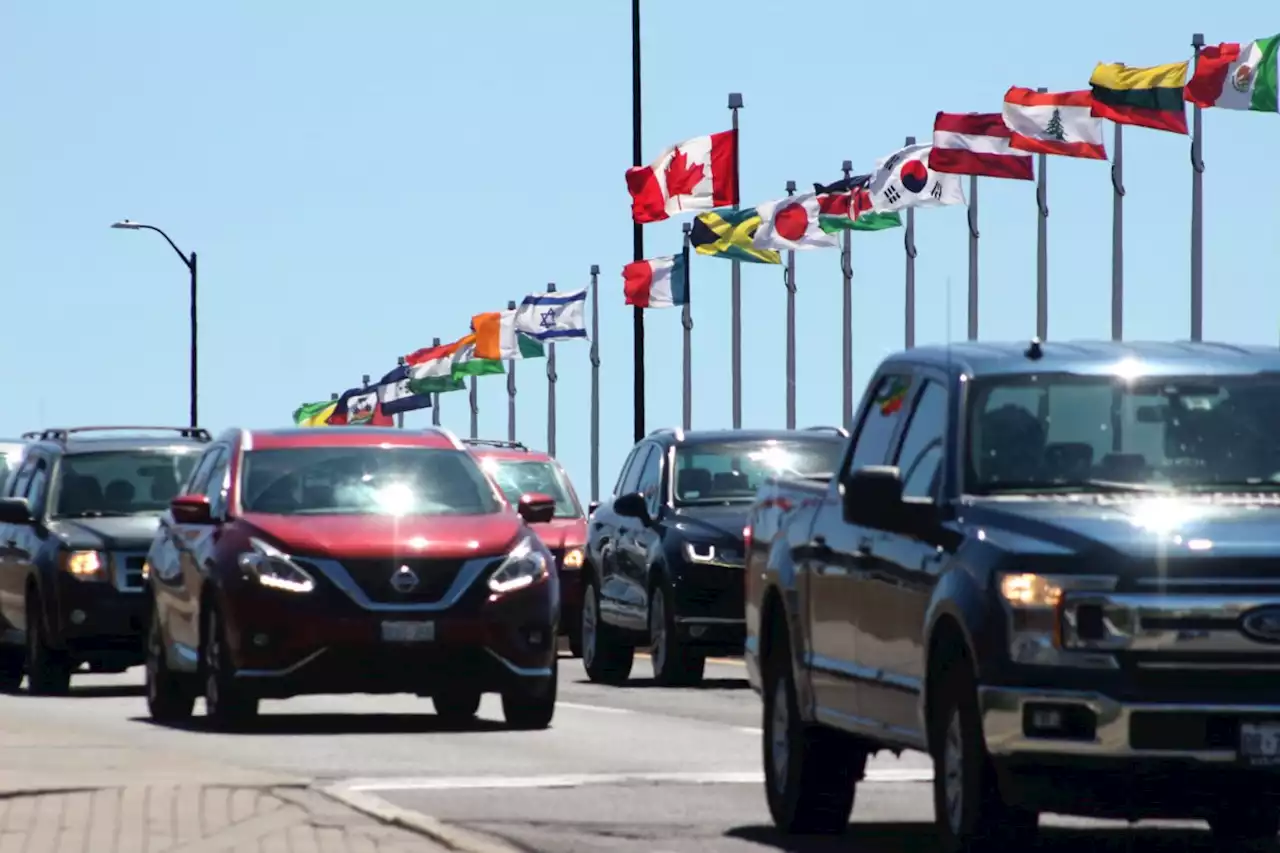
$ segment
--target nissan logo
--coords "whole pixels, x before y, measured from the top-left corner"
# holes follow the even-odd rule
[[[1241,631],[1247,636],[1262,643],[1280,644],[1280,607],[1272,607],[1255,609],[1243,615],[1241,621]]]
[[[401,565],[392,575],[390,579],[390,584],[395,591],[403,594],[411,592],[416,589],[419,583],[419,579],[415,572],[407,565]]]

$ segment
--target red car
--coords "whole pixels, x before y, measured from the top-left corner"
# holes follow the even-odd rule
[[[211,723],[224,729],[244,724],[256,715],[259,700],[315,693],[411,693],[432,698],[437,714],[456,725],[474,718],[483,692],[500,692],[505,719],[513,728],[547,728],[553,717],[556,697],[559,584],[553,557],[532,528],[550,521],[556,505],[549,495],[523,494],[512,508],[462,444],[447,430],[350,427],[339,429],[231,430],[210,445],[167,514],[148,554],[146,573],[154,607],[146,645],[147,700],[153,719],[169,722],[190,717],[196,697],[202,694]]]
[[[481,439],[461,439],[512,503],[518,502],[522,494],[534,492],[552,497],[556,505],[551,523],[538,526],[537,532],[555,557],[560,579],[561,601],[561,633],[567,636],[573,656],[582,657],[581,639],[582,569],[587,532],[587,518],[570,480],[558,461],[546,453],[530,450],[518,442]]]

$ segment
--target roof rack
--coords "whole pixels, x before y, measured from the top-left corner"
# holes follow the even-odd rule
[[[73,434],[92,432],[124,432],[157,431],[177,432],[181,437],[203,442],[213,441],[211,434],[207,429],[196,427],[132,426],[88,426],[69,428],[54,428],[26,433],[21,437],[41,441],[52,441],[64,444]]]
[[[517,441],[511,441],[494,439],[474,438],[461,438],[462,444],[474,446],[483,446],[506,449],[526,451],[528,450],[527,446]]]
[[[822,425],[816,425],[814,426],[806,427],[803,431],[814,431],[833,432],[845,437],[849,437],[850,433],[847,429],[838,426]]]

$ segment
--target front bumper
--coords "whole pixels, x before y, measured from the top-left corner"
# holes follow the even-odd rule
[[[583,596],[583,574],[581,569],[567,569],[561,566],[559,570],[561,605],[560,634],[567,634],[578,631],[580,625]]]
[[[677,632],[683,642],[710,655],[742,655],[746,635],[744,570],[740,567],[716,564],[686,564],[675,586],[675,611],[674,620]]]
[[[55,593],[50,604],[49,623],[53,630],[52,644],[68,651],[75,660],[106,669],[120,669],[141,664],[144,659],[143,639],[148,621],[150,599],[140,592],[119,590],[109,582],[80,580],[59,571],[54,575]]]

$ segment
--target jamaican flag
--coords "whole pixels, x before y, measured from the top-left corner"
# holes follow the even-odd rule
[[[753,248],[753,238],[762,221],[755,207],[740,210],[720,209],[707,212],[695,217],[690,235],[690,243],[698,254],[754,263],[781,264],[780,252]]]

